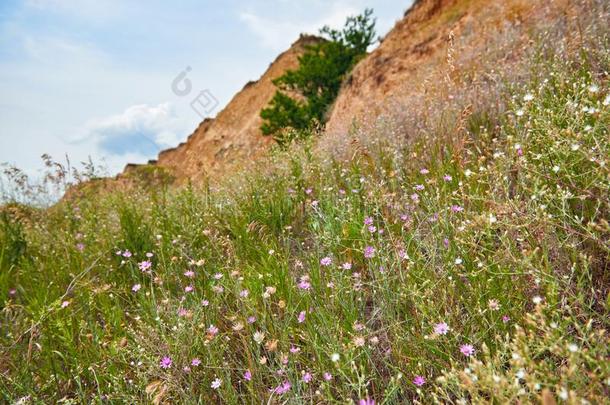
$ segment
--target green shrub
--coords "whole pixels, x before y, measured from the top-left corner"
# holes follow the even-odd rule
[[[366,9],[364,14],[347,18],[344,28],[340,31],[325,27],[320,31],[325,39],[319,43],[307,47],[305,53],[299,57],[299,67],[295,70],[290,70],[273,81],[278,88],[269,106],[261,111],[263,122],[261,130],[264,135],[271,135],[281,145],[285,145],[295,138],[301,137],[305,134],[304,130],[310,130],[315,126],[325,123],[325,114],[337,96],[343,81],[352,68],[366,53],[368,47],[375,41],[375,21],[372,17],[372,9]]]

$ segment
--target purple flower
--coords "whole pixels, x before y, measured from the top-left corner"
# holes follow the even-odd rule
[[[367,246],[364,250],[364,257],[367,258],[373,258],[375,255],[375,248],[371,246]]]
[[[250,324],[254,323],[256,321],[256,317],[254,316],[250,316],[247,318],[247,322]]]
[[[160,367],[164,369],[169,369],[172,365],[172,360],[167,355],[160,360]]]
[[[246,370],[243,376],[244,380],[249,381],[251,381],[252,377],[252,375],[250,371],[251,370]]]
[[[364,225],[369,226],[371,226],[373,223],[373,218],[371,217],[365,217],[364,220]]]
[[[132,254],[129,250],[125,250],[122,254],[123,257],[128,258],[132,256]]]
[[[323,377],[325,381],[329,381],[333,379],[332,374],[328,373],[330,372],[325,372],[323,375]]]
[[[444,322],[443,322],[435,324],[434,327],[434,333],[438,334],[439,335],[445,335],[448,333],[449,329],[448,325]]]
[[[279,395],[281,395],[287,392],[291,389],[291,383],[287,380],[275,388],[271,391]]]
[[[201,364],[201,360],[199,358],[195,358],[191,361],[191,365],[196,367],[200,365]]]
[[[367,398],[365,399],[361,399],[358,403],[358,405],[375,405],[375,401],[371,399]]]
[[[413,380],[413,384],[419,387],[425,384],[426,381],[424,377],[419,375],[417,375]]]
[[[420,171],[420,173],[424,175],[429,173],[429,170],[425,168],[422,168]]]
[[[452,180],[452,176],[448,174],[445,174],[443,177],[444,181],[448,182]]]
[[[191,285],[187,286],[184,289],[185,292],[189,293],[193,291],[194,289],[195,288]]]
[[[309,290],[311,288],[311,284],[309,281],[305,280],[302,280],[297,284],[298,288],[305,290]]]
[[[138,264],[139,269],[143,272],[149,271],[153,263],[148,260],[147,260],[139,263]]]
[[[140,284],[136,284],[132,286],[132,290],[133,292],[137,292],[141,289],[141,285]]]
[[[463,210],[463,208],[461,206],[457,205],[452,205],[451,207],[451,211],[458,213],[456,212],[462,212]]]
[[[191,270],[189,270],[183,273],[185,277],[190,278],[194,278],[195,276],[195,272]]]
[[[306,317],[306,313],[305,311],[301,311],[298,316],[297,321],[298,319],[298,323],[303,323],[305,321]]]
[[[414,187],[415,190],[420,191],[424,190],[424,186],[420,184],[419,184],[415,186]]]
[[[504,323],[508,323],[509,322],[511,318],[507,315],[503,315],[502,318],[502,320]]]
[[[342,268],[345,270],[350,270],[352,268],[352,264],[348,262],[344,262],[346,263],[343,263]]]
[[[303,382],[307,383],[311,382],[313,378],[311,373],[308,372],[304,374],[302,378]]]
[[[81,251],[81,252],[85,249],[85,245],[82,243],[78,243],[76,246],[77,250]]]
[[[332,259],[329,257],[325,257],[321,259],[320,262],[321,265],[327,267],[325,266],[329,266],[332,262]]]
[[[469,357],[475,354],[475,350],[473,346],[469,344],[464,344],[460,346],[460,351],[464,356]]]

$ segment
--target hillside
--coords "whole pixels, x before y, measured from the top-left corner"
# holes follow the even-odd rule
[[[574,2],[562,0],[544,1],[506,0],[502,1],[462,0],[418,0],[388,34],[379,47],[356,67],[344,86],[333,108],[327,127],[329,133],[343,136],[356,124],[363,124],[364,118],[369,123],[397,113],[396,108],[425,109],[432,103],[443,103],[454,98],[459,98],[475,89],[487,88],[493,93],[504,72],[514,70],[510,75],[517,77],[525,73],[523,61],[530,53],[533,36],[547,28],[553,30],[573,19],[577,19],[588,2]],[[565,32],[562,41],[579,40],[571,33]]]
[[[288,50],[279,55],[259,79],[245,85],[216,117],[204,120],[185,142],[172,149],[162,151],[156,160],[148,164],[167,169],[176,179],[179,185],[190,181],[198,185],[206,177],[220,176],[236,165],[258,158],[269,146],[272,141],[269,137],[264,137],[259,130],[262,121],[259,115],[261,109],[267,105],[276,90],[272,80],[280,76],[287,70],[296,68],[298,64],[297,58],[303,52],[304,47],[320,41],[318,37],[302,35]],[[128,165],[123,174],[128,174],[138,169],[138,165]]]
[[[500,62],[503,71],[514,70],[511,75],[516,77],[525,73],[523,59],[528,57],[533,33],[545,26],[556,26],[558,21],[577,18],[581,4],[564,0],[544,1],[509,0],[498,2],[476,0],[417,0],[385,37],[379,47],[358,64],[344,85],[329,115],[324,143],[340,149],[347,134],[356,125],[370,125],[389,116],[395,116],[397,106],[422,110],[422,106],[463,97],[474,88],[487,88],[493,93],[503,73],[493,68]],[[263,156],[273,141],[260,133],[260,110],[265,107],[276,90],[271,81],[289,69],[294,69],[304,46],[321,40],[315,37],[303,36],[276,59],[258,81],[247,84],[215,118],[204,120],[186,142],[160,153],[157,160],[149,163],[154,166],[164,168],[177,179],[177,184],[193,183],[200,184],[206,178],[221,182],[225,176]],[[139,165],[127,165],[125,174],[132,173]],[[565,40],[578,40],[565,36]]]
[[[179,182],[211,174],[225,180],[211,187],[162,187],[164,172],[154,165],[131,169],[154,180],[122,188],[110,181],[100,181],[105,193],[78,193],[46,210],[11,204],[0,211],[0,403],[304,404],[608,404],[610,396],[610,46],[610,5],[606,0],[507,2],[421,0],[396,26],[376,51],[361,61],[345,85],[331,117],[328,133],[314,133],[284,150],[258,154],[244,171],[238,161],[211,163],[212,172],[197,167],[199,150],[222,134],[229,143],[233,136],[209,120],[187,143],[165,157],[167,167],[178,167],[189,150],[189,171],[178,175]],[[247,88],[231,102],[237,107],[253,96]],[[413,48],[434,31],[438,36]]]

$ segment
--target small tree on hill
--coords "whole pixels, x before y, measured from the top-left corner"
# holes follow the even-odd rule
[[[344,79],[354,66],[366,53],[369,46],[375,42],[375,20],[372,16],[373,11],[367,8],[362,15],[349,17],[342,30],[331,29],[327,26],[321,29],[320,33],[325,40],[315,45],[308,46],[304,54],[299,57],[299,67],[295,70],[289,70],[273,82],[278,88],[268,107],[262,110],[260,115],[263,119],[261,130],[263,134],[272,136],[281,146],[305,133],[310,129],[325,122],[325,115],[337,96]]]

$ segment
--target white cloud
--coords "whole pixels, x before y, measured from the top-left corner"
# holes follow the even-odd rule
[[[100,119],[93,120],[87,123],[83,131],[75,139],[67,140],[73,143],[94,142],[104,154],[121,156],[135,154],[146,156],[154,155],[161,149],[176,145],[185,133],[185,122],[179,119],[173,106],[169,103],[163,103],[156,106],[151,106],[144,104],[130,106],[121,113]]]

